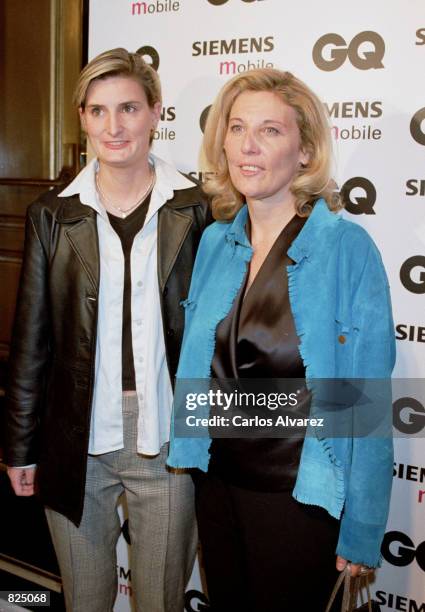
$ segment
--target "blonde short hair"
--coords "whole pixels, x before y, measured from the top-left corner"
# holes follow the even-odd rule
[[[132,53],[123,48],[116,48],[100,54],[93,59],[84,67],[79,76],[74,93],[74,102],[77,107],[84,110],[88,88],[93,81],[110,77],[117,76],[129,77],[139,82],[146,95],[149,106],[152,109],[157,102],[162,102],[160,80],[155,70],[145,62],[142,56],[137,53]]]
[[[330,210],[338,210],[341,206],[338,195],[334,192],[330,174],[332,152],[329,122],[322,104],[318,98],[305,84],[290,73],[271,68],[250,70],[233,78],[223,86],[209,112],[205,130],[202,152],[207,168],[215,175],[205,182],[204,188],[212,197],[214,218],[221,220],[233,219],[243,203],[245,197],[234,188],[230,178],[226,156],[223,148],[231,109],[238,95],[246,91],[263,91],[275,93],[287,105],[295,110],[303,150],[309,155],[309,161],[300,168],[291,185],[291,191],[294,195],[297,213],[301,216],[307,216],[311,213],[315,200],[321,197],[325,199]]]

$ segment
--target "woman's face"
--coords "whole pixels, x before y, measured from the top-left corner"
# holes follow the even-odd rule
[[[100,80],[96,80],[91,83],[87,92],[85,108],[80,110],[81,123],[100,162],[113,166],[128,167],[146,162],[149,151],[151,130],[155,128],[159,119],[161,107],[160,103],[155,104],[154,108],[149,107],[145,92],[140,84],[134,78],[119,76],[115,76]]]
[[[301,150],[301,140],[294,109],[282,102],[278,95],[271,92],[263,92],[245,91],[237,97],[231,109],[224,146],[232,182],[236,189],[245,196],[247,202],[258,200],[279,204],[287,201],[288,195],[291,199],[290,186],[301,164],[307,163],[309,157]]]

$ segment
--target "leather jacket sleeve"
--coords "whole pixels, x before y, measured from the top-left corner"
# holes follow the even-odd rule
[[[48,354],[48,324],[49,316],[47,279],[48,271],[48,257],[37,230],[34,219],[39,208],[30,207],[27,213],[25,232],[25,243],[23,261],[15,315],[9,362],[9,379],[6,400],[6,431],[5,462],[11,466],[24,466],[37,461],[37,435],[40,406],[43,392],[43,380]]]

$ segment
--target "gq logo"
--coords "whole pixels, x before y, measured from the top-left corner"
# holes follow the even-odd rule
[[[425,408],[419,401],[411,397],[402,397],[393,402],[393,424],[396,429],[405,434],[416,434],[422,431],[425,427]]]
[[[121,527],[121,532],[124,538],[124,539],[128,545],[131,545],[131,541],[130,537],[128,520],[129,519],[125,519]]]
[[[425,119],[425,107],[416,112],[412,118],[410,124],[410,132],[414,140],[421,145],[425,145],[425,132],[422,128],[423,123]]]
[[[403,567],[412,563],[415,558],[420,568],[425,572],[425,542],[421,542],[416,549],[414,543],[407,534],[397,531],[392,531],[385,534],[381,548],[381,552],[384,559],[389,563],[398,567]]]
[[[212,105],[209,105],[203,110],[200,116],[199,123],[202,133],[204,133],[206,123],[207,119],[211,106]]]
[[[224,4],[228,2],[230,0],[208,0],[209,3],[215,6],[219,6]],[[251,3],[257,1],[265,1],[263,0],[241,0],[246,3]]]
[[[137,51],[138,54],[142,55],[143,59],[156,71],[158,70],[160,62],[159,53],[152,47],[147,45],[139,48]]]
[[[372,215],[376,214],[373,208],[376,201],[376,190],[373,184],[367,179],[363,177],[353,177],[344,183],[340,191],[340,195],[348,212],[355,215],[366,214]],[[364,195],[353,195],[354,189],[360,189]]]
[[[211,609],[208,600],[204,594],[199,591],[195,590],[190,590],[185,593],[185,597],[184,602],[186,612],[203,612]]]
[[[402,264],[400,271],[400,279],[404,287],[409,291],[416,294],[421,294],[425,293],[425,256],[421,255],[417,255],[409,258]],[[416,279],[412,278],[412,271],[417,268],[422,270],[416,275]]]
[[[336,33],[328,33],[319,38],[314,45],[312,54],[314,62],[319,69],[326,71],[332,71],[338,69],[343,65],[347,58],[354,67],[360,70],[379,69],[384,67],[382,62],[385,51],[385,44],[383,39],[378,33],[371,31],[364,31],[356,35],[348,45],[343,37]],[[360,47],[365,43],[373,46],[373,50],[368,50],[360,51]],[[329,47],[330,50],[324,56],[324,50]]]

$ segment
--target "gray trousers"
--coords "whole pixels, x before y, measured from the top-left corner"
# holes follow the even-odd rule
[[[153,457],[139,455],[136,451],[137,425],[137,401],[135,397],[123,397],[123,408],[125,449],[88,457],[87,476],[82,522],[78,528],[61,514],[46,508],[46,513],[62,576],[67,612],[111,612],[117,593],[116,543],[120,534],[120,522],[117,510],[118,499],[123,492],[126,497],[129,518],[131,583],[136,612],[182,612],[184,608],[184,591],[192,570],[196,552],[197,540],[192,481],[188,474],[171,472],[165,465],[169,444],[163,446],[160,455]]]

